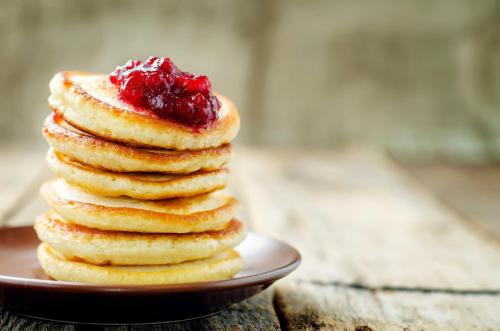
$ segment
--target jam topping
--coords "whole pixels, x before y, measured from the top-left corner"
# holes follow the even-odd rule
[[[140,109],[149,109],[161,118],[171,119],[180,123],[194,127],[204,127],[216,121],[221,104],[211,91],[211,84],[207,76],[193,74],[179,70],[169,58],[151,57],[145,61],[131,60],[124,65],[116,68],[109,76],[110,81],[118,87],[120,99]]]

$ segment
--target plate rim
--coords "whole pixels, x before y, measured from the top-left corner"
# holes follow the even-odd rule
[[[257,233],[252,231],[248,231],[248,236],[255,236],[260,237],[286,247],[294,256],[289,262],[282,266],[261,273],[223,280],[174,284],[154,285],[120,285],[98,284],[49,280],[23,277],[9,276],[0,274],[0,287],[15,287],[66,292],[69,291],[80,293],[96,294],[100,293],[105,294],[138,294],[181,293],[207,291],[227,290],[247,286],[253,286],[267,283],[271,283],[286,276],[296,269],[300,264],[302,260],[301,255],[297,249],[291,245],[283,241],[267,235]],[[16,227],[0,228],[0,231],[7,229],[12,230],[20,230],[32,228],[32,226],[20,226]]]

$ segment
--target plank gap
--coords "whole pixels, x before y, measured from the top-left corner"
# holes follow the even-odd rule
[[[274,311],[279,323],[280,330],[284,331],[288,331],[289,330],[285,315],[278,302],[277,291],[273,291],[272,298],[272,304]]]
[[[422,287],[416,287],[394,286],[389,285],[369,286],[358,283],[351,283],[339,281],[326,281],[316,280],[298,279],[294,279],[295,282],[305,284],[309,284],[319,286],[331,286],[340,287],[378,292],[409,292],[432,293],[441,293],[461,295],[500,295],[500,289],[487,289],[483,290],[465,289],[440,288]]]
[[[340,330],[351,331],[362,330],[387,331],[456,330],[497,330],[500,323],[497,308],[500,301],[500,296],[478,295],[456,295],[445,293],[395,292],[380,292],[368,290],[334,286],[324,287],[305,283],[289,282],[276,287],[277,304],[286,318],[288,329],[293,330]]]

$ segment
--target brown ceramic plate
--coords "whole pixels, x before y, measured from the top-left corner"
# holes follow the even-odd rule
[[[154,286],[115,286],[65,282],[50,280],[41,269],[34,253],[39,242],[32,227],[0,228],[0,305],[18,313],[39,318],[63,321],[90,323],[149,323],[184,320],[212,314],[232,304],[259,293],[277,280],[285,276],[297,268],[300,262],[300,255],[294,248],[282,242],[250,232],[245,241],[237,248],[244,260],[244,269],[230,280],[198,283]]]

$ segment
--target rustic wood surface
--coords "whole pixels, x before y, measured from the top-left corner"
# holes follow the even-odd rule
[[[93,326],[48,322],[20,316],[0,308],[0,330],[192,330],[388,330],[500,330],[500,215],[494,211],[500,195],[498,188],[498,168],[490,167],[489,176],[485,175],[484,168],[466,168],[454,166],[423,166],[401,165],[380,153],[356,149],[333,152],[320,152],[259,150],[239,147],[233,167],[234,178],[231,189],[241,201],[244,208],[242,215],[252,229],[288,241],[300,249],[304,263],[294,274],[263,293],[209,318],[189,322],[148,326]],[[31,223],[35,215],[47,208],[38,196],[37,189],[41,182],[51,176],[43,165],[43,153],[26,153],[6,151],[2,154],[0,195],[2,199],[0,224],[11,226]]]
[[[413,164],[404,164],[422,183],[430,188],[444,202],[453,206],[459,212],[468,219],[473,220],[473,225],[481,228],[485,235],[489,235],[493,237],[500,238],[500,205],[499,201],[500,193],[500,166],[493,166],[489,165],[479,166],[456,165],[448,164],[417,165]]]

